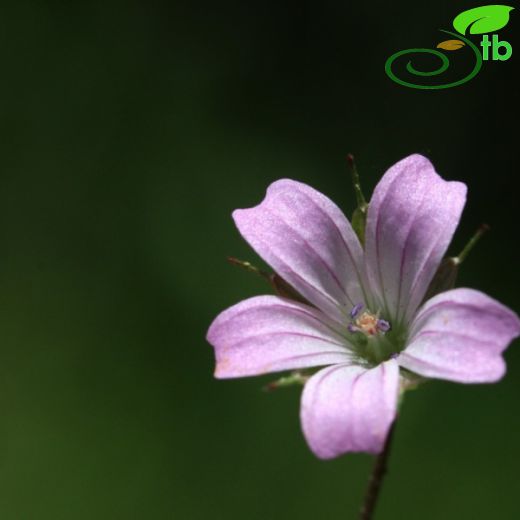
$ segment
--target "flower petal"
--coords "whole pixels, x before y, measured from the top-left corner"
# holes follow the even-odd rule
[[[208,330],[207,339],[214,347],[217,361],[215,376],[219,378],[229,378],[256,375],[271,372],[339,363],[349,362],[350,356],[345,339],[331,328],[331,321],[317,309],[275,296],[259,296],[241,302],[222,312],[213,322]]]
[[[306,384],[302,395],[301,416],[303,432],[312,451],[319,457],[325,459],[332,458],[347,452],[355,452],[364,451],[376,454],[382,450],[389,429],[396,415],[399,380],[399,369],[395,360],[390,360],[371,369],[356,366],[338,365],[323,369],[310,378]]]
[[[362,290],[363,252],[358,240],[350,224],[338,207],[325,196],[306,185],[295,181],[284,179],[270,185],[265,198],[257,207],[235,210],[232,216],[241,234],[266,262],[310,302],[341,323],[355,304],[364,301]]]
[[[438,378],[465,383],[493,382],[501,378],[505,371],[505,363],[501,354],[512,340],[520,334],[520,321],[515,313],[495,300],[480,292],[471,289],[459,288],[438,295],[428,301],[419,312],[412,325],[410,343],[398,359],[399,365],[427,377]]]
[[[379,305],[384,307],[394,321],[409,321],[420,304],[457,227],[465,201],[466,187],[463,183],[444,181],[435,171],[429,160],[419,155],[412,155],[400,161],[389,169],[375,188],[369,207],[367,220],[366,243],[367,274]]]

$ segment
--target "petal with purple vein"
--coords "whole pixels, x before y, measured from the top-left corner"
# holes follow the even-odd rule
[[[338,365],[323,369],[310,378],[306,384],[302,395],[301,416],[303,432],[312,451],[319,457],[325,459],[336,457],[344,453],[365,451],[376,454],[382,450],[389,429],[396,415],[399,381],[399,371],[397,363],[392,359],[370,369],[358,366]]]
[[[365,300],[363,292],[364,269],[362,248],[349,222],[336,205],[325,196],[306,185],[295,181],[284,179],[271,184],[263,201],[256,207],[234,211],[233,217],[241,234],[265,261],[311,303],[340,323],[344,322],[353,306]]]
[[[409,344],[398,358],[399,364],[405,368],[427,377],[445,379],[465,383],[475,383],[494,382],[501,378],[505,371],[505,364],[501,354],[513,339],[520,334],[520,321],[515,313],[495,300],[480,292],[472,289],[458,288],[438,295],[426,302],[417,315],[412,326]]]
[[[334,329],[337,325],[320,311],[309,306],[275,296],[258,296],[241,302],[222,312],[213,322],[208,330],[207,339],[214,347],[217,361],[215,376],[219,378],[229,378],[255,375],[286,370],[350,362],[351,356],[348,343],[341,333]]]
[[[412,155],[400,161],[388,170],[376,187],[369,206],[366,235],[366,251],[367,273],[372,289],[381,305],[385,308],[392,322],[409,321],[420,304],[431,280],[450,242],[458,223],[465,203],[466,187],[463,183],[444,181],[435,171],[429,160],[419,155]]]

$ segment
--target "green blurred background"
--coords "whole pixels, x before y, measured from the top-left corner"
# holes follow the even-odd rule
[[[469,185],[469,201],[452,250],[455,254],[481,221],[493,228],[464,266],[459,285],[477,287],[516,309],[520,308],[517,244],[517,135],[510,130],[510,116],[518,105],[518,90],[512,79],[519,62],[487,62],[478,77],[462,87],[438,92],[406,89],[391,82],[383,73],[385,58],[400,49],[437,44],[456,13],[479,4],[464,2],[397,2],[375,6],[365,2],[217,2],[195,3],[119,1],[60,2],[19,0],[0,4],[0,138],[0,516],[1,520],[50,519],[268,519],[355,518],[373,459],[360,453],[327,462],[316,460],[305,445],[298,421],[299,388],[265,394],[260,389],[270,377],[215,382],[212,350],[203,337],[216,313],[239,300],[268,290],[261,281],[225,263],[226,255],[257,261],[232,224],[230,211],[259,203],[271,181],[286,176],[314,185],[350,213],[355,203],[345,166],[345,153],[354,152],[368,192],[388,167],[412,151],[427,154],[445,178],[462,180]],[[434,381],[408,396],[398,425],[391,466],[378,509],[380,519],[458,519],[519,518],[520,355],[515,344],[507,351],[508,375],[499,385],[466,386]],[[520,22],[513,11],[510,26],[499,33],[515,47],[513,28]]]

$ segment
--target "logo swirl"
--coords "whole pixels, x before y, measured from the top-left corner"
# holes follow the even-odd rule
[[[439,75],[446,71],[449,67],[449,59],[445,54],[435,49],[419,48],[415,48],[399,51],[389,57],[385,64],[385,70],[387,75],[395,82],[403,86],[411,88],[436,90],[445,89],[461,85],[473,79],[479,72],[482,66],[483,61],[481,53],[474,43],[460,34],[455,33],[445,30],[440,31],[456,37],[463,41],[474,52],[475,58],[475,63],[474,67],[470,73],[462,79],[448,83],[436,85],[427,85],[419,83],[414,83],[401,79],[393,72],[392,67],[395,61],[399,58],[406,55],[420,53],[433,55],[440,59],[440,66],[434,70],[425,72],[417,70],[413,65],[411,61],[406,62],[406,69],[411,75],[422,77],[431,77]]]

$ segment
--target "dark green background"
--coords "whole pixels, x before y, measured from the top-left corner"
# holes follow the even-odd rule
[[[216,313],[239,300],[268,290],[261,281],[225,263],[227,254],[256,261],[229,218],[233,209],[259,203],[269,182],[285,176],[312,184],[350,213],[355,205],[343,157],[353,151],[369,192],[387,167],[413,151],[428,155],[445,178],[462,180],[469,185],[469,201],[452,250],[455,254],[479,223],[488,222],[493,229],[464,265],[459,284],[479,288],[514,308],[519,309],[517,186],[518,140],[508,123],[519,100],[513,79],[518,57],[504,63],[488,62],[472,83],[441,92],[407,90],[389,81],[382,68],[387,57],[398,49],[436,45],[456,14],[479,3],[381,3],[334,1],[298,3],[229,1],[200,3],[113,1],[43,2],[20,0],[0,4],[0,516],[2,520],[49,519],[272,519],[355,518],[373,459],[361,453],[325,463],[314,458],[304,443],[298,420],[299,389],[267,394],[259,390],[271,377],[215,382],[212,350],[203,337]],[[434,381],[407,398],[397,430],[391,468],[378,509],[380,519],[478,519],[519,517],[520,353],[514,344],[507,353],[508,375],[499,385],[466,386]],[[517,48],[512,29],[520,23],[514,11],[510,26],[499,33]]]

